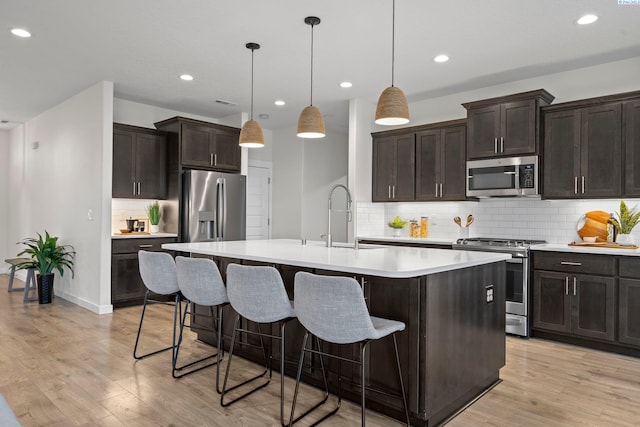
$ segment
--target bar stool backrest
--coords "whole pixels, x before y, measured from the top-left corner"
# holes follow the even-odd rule
[[[229,300],[234,310],[243,317],[249,320],[260,323],[270,323],[296,316],[287,294],[280,274],[274,267],[264,266],[247,266],[236,264],[229,264],[227,268],[227,291]]]
[[[142,250],[138,252],[140,274],[145,286],[151,291],[157,294],[164,295],[173,294],[180,291],[177,281],[177,275],[175,262],[173,258],[170,254],[163,252],[151,252]]]
[[[189,301],[205,306],[214,306],[229,302],[227,292],[219,270],[215,262],[210,259],[204,258],[190,258],[178,256],[175,261],[176,263],[178,284],[181,292]]]
[[[340,344],[354,343],[369,339],[374,339],[378,337],[367,308],[361,287],[355,279],[348,277],[323,276],[299,271],[295,276],[294,301],[296,313],[299,321],[309,332],[324,341]]]

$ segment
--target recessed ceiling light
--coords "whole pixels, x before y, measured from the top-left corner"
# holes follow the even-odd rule
[[[581,17],[577,20],[577,23],[581,25],[585,25],[593,23],[597,21],[598,20],[598,16],[592,14],[588,14]]]
[[[284,100],[277,100],[273,103],[277,106],[284,106],[286,104]]]
[[[20,28],[13,28],[11,31],[12,34],[16,36],[24,38],[28,38],[31,37],[31,33],[28,31],[24,29]]]
[[[434,61],[440,63],[447,62],[449,59],[450,58],[446,55],[442,54],[437,56],[434,58]]]
[[[348,88],[352,87],[352,83],[347,81],[343,81],[345,82],[341,82],[340,85],[343,88]]]
[[[188,74],[183,74],[179,77],[183,80],[186,81],[191,81],[193,80],[193,76]]]

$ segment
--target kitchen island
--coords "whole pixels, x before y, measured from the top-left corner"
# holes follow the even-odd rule
[[[250,265],[273,265],[280,271],[289,295],[293,300],[293,281],[296,271],[306,271],[318,274],[351,276],[360,281],[371,315],[404,321],[406,330],[398,334],[398,344],[412,425],[431,426],[442,423],[499,382],[499,369],[505,365],[505,262],[509,254],[363,245],[358,249],[342,247],[326,248],[321,242],[311,242],[303,246],[299,240],[250,241],[165,244],[163,248],[196,256],[208,256],[217,262],[224,277],[227,265],[234,262]],[[393,351],[386,339],[372,343],[367,354],[369,361],[367,407],[402,420],[403,414],[401,402],[387,395],[400,391],[395,372]],[[331,390],[336,393],[341,382],[344,397],[358,402],[359,368],[348,363],[332,361],[329,365]],[[304,328],[295,320],[287,329],[286,359],[294,362],[298,359]],[[320,386],[321,378],[318,361],[310,357],[305,366],[303,381]],[[329,345],[325,349],[348,357],[358,352],[357,346]],[[237,352],[251,360],[260,361],[260,353],[247,344]],[[209,332],[200,330],[199,338],[211,344],[215,343],[215,336]],[[285,369],[288,375],[295,374],[295,363]],[[225,322],[225,334],[231,334],[231,322]],[[229,307],[225,319],[232,319],[235,315]],[[270,347],[278,359],[278,345]],[[197,325],[206,328],[206,323]]]

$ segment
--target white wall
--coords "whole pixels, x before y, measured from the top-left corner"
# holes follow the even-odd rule
[[[155,129],[154,123],[177,116],[206,121],[213,123],[219,123],[220,121],[214,118],[190,114],[178,111],[149,105],[117,98],[114,98],[113,113],[113,122]],[[239,126],[238,124],[233,126]]]
[[[272,234],[273,238],[305,238],[311,240],[320,240],[320,234],[325,233],[327,228],[327,207],[329,190],[337,183],[347,185],[348,157],[348,135],[327,131],[327,137],[316,140],[306,140],[296,137],[296,127],[290,127],[273,131],[273,223]],[[334,241],[346,241],[346,220],[343,214],[336,214],[333,233]],[[335,209],[344,209],[344,194],[336,191],[335,202]]]
[[[77,253],[75,260],[75,279],[67,271],[63,277],[56,277],[55,294],[98,313],[110,312],[110,261],[111,175],[113,83],[102,81],[34,118],[11,132],[10,199],[12,210],[9,216],[8,241],[12,243],[46,230],[60,238],[60,243],[73,245]],[[35,141],[40,145],[37,149],[32,148]]]
[[[8,242],[9,212],[9,176],[10,154],[10,135],[9,131],[0,130],[0,261],[9,258],[14,257],[16,253],[15,248],[15,242]],[[9,271],[8,264],[3,263],[0,269],[0,274],[5,273]]]
[[[565,243],[578,237],[574,228],[580,215],[589,210],[603,210],[612,212],[618,209],[619,200],[550,201],[546,200],[514,199],[501,200],[495,199],[470,202],[394,203],[371,203],[371,135],[367,133],[395,128],[378,126],[373,123],[375,104],[362,100],[351,100],[350,127],[356,129],[350,131],[350,144],[349,176],[357,175],[357,198],[358,202],[357,234],[363,236],[392,235],[385,223],[397,215],[411,219],[426,215],[430,217],[430,236],[452,240],[458,237],[458,229],[451,219],[456,215],[464,218],[470,212],[477,217],[471,229],[471,236],[482,234],[501,237],[518,237],[541,238],[556,243]],[[533,78],[423,101],[410,103],[411,126],[456,119],[465,118],[467,113],[461,103],[543,88],[556,97],[555,103],[639,90],[640,57],[631,59]],[[629,201],[629,206],[638,201]]]

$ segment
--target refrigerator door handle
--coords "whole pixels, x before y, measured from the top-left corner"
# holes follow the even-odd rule
[[[224,234],[226,222],[226,195],[225,178],[218,178],[216,181],[216,220],[216,231],[215,240],[220,241],[224,240]]]

